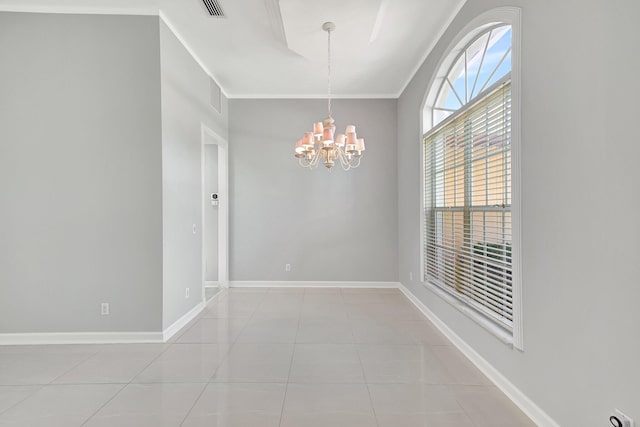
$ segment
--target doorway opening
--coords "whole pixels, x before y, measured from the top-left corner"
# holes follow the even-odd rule
[[[202,226],[202,297],[204,302],[208,301],[229,285],[228,262],[228,226],[229,222],[228,189],[228,148],[227,141],[202,124],[201,170],[202,174],[201,194],[202,198]]]

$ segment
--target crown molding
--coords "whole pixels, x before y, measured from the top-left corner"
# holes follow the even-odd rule
[[[158,14],[160,18],[168,28],[183,46],[195,61],[200,67],[218,86],[225,97],[229,98],[228,93],[215,76],[208,68],[200,58],[186,41],[182,35],[162,10],[160,10]]]
[[[225,97],[229,98],[228,93],[215,76],[208,68],[186,41],[182,35],[163,11],[158,8],[115,8],[101,7],[79,6],[57,6],[29,5],[21,3],[0,3],[0,12],[44,13],[55,14],[81,14],[104,15],[122,15],[145,16],[159,16],[159,17],[201,68],[220,88]]]
[[[444,22],[444,24],[428,46],[425,52],[419,61],[417,62],[409,76],[402,86],[400,90],[395,97],[400,98],[408,86],[424,63],[444,34],[460,11],[465,4],[467,0],[460,0],[458,4],[454,9],[450,15]]]
[[[32,5],[14,1],[9,3],[0,3],[0,12],[46,13],[59,14],[129,15],[140,16],[159,16],[165,24],[202,69],[220,88],[224,96],[229,99],[319,99],[326,98],[326,94],[267,94],[243,93],[237,94],[229,93],[214,74],[204,63],[187,42],[164,12],[158,7],[136,8],[117,8],[89,6],[66,6]],[[466,0],[460,0],[458,4],[428,47],[423,55],[414,67],[399,91],[394,93],[340,94],[331,95],[335,99],[396,99],[400,98],[427,58],[466,2]],[[279,7],[278,0],[264,0],[269,17],[270,24],[275,35],[287,46],[286,36]]]
[[[265,6],[267,13],[269,22],[273,32],[277,39],[282,42],[284,46],[288,47],[288,43],[285,30],[280,8],[279,4],[279,0],[264,0]]]

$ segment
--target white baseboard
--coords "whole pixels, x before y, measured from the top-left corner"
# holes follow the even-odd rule
[[[286,288],[386,288],[398,288],[399,284],[398,282],[382,282],[350,281],[231,281],[228,287],[235,288],[241,287],[274,288],[279,287]]]
[[[213,287],[217,287],[222,289],[227,288],[229,288],[229,281],[205,281],[204,283],[204,287],[206,288]]]
[[[164,342],[166,342],[199,314],[205,307],[205,303],[201,301],[188,312],[181,317],[177,320],[170,326],[163,330],[162,334],[162,338]]]
[[[560,427],[560,425],[538,406],[527,396],[492,365],[478,353],[452,330],[406,287],[402,284],[399,284],[399,289],[463,354],[482,372],[530,418],[540,427]]]
[[[110,344],[133,343],[159,343],[163,342],[162,332],[62,332],[60,333],[4,333],[0,334],[0,345],[38,345],[61,344]]]
[[[187,313],[162,332],[67,332],[45,333],[0,333],[0,346],[9,345],[22,345],[87,344],[122,344],[145,343],[162,343],[167,341],[193,319],[205,308],[205,302],[200,302]],[[222,293],[219,292],[206,302],[209,303],[217,298]]]

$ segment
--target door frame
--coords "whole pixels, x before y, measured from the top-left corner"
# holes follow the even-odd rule
[[[205,288],[218,286],[226,289],[229,285],[229,201],[228,146],[227,140],[204,124],[201,124],[201,189],[200,187],[201,201],[202,258],[201,262],[202,278],[202,296],[204,302],[205,300]],[[206,173],[205,166],[205,145],[218,145],[218,186],[219,190],[218,231],[218,281],[206,281],[206,266],[205,237],[207,230],[205,224],[205,209],[210,201],[204,195]]]

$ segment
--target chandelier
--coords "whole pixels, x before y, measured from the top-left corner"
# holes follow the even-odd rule
[[[313,169],[322,161],[329,171],[338,161],[344,170],[358,167],[365,149],[364,139],[358,139],[354,125],[348,125],[344,134],[339,134],[334,138],[336,128],[331,112],[331,33],[336,27],[333,22],[325,22],[321,28],[328,33],[328,76],[327,80],[328,86],[328,117],[322,122],[313,123],[313,132],[305,132],[302,138],[298,140],[295,146],[295,155],[301,166]]]

